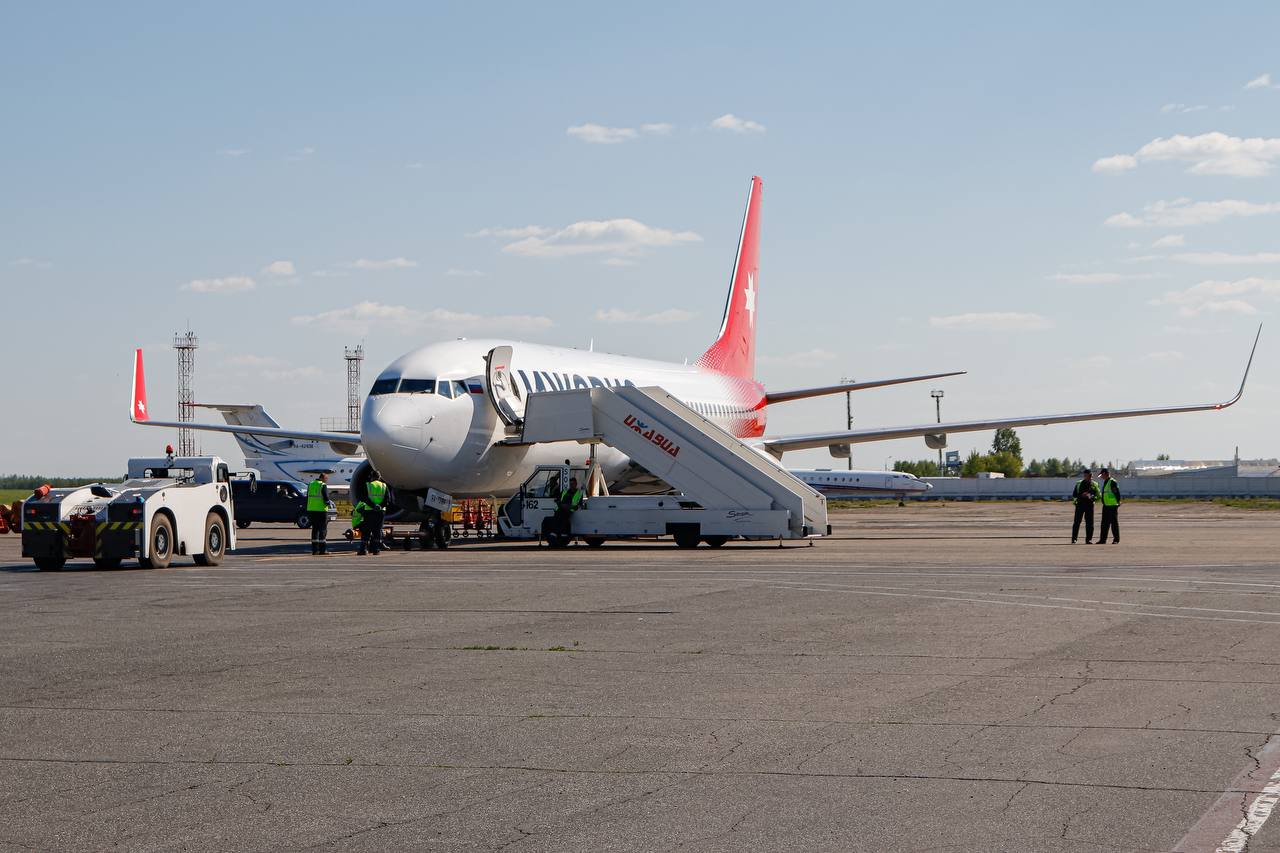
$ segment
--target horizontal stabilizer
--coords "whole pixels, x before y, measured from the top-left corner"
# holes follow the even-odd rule
[[[833,385],[766,393],[765,401],[766,405],[816,397],[922,381],[960,375],[965,375],[965,370],[932,374],[861,382],[852,382]]]

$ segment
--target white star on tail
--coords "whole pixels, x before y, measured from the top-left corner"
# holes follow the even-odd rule
[[[140,414],[145,415],[146,413],[146,406],[144,401],[140,400],[137,403],[137,408]]]
[[[750,319],[750,325],[754,328],[754,318],[756,307],[756,292],[754,282],[755,276],[755,272],[748,272],[747,277],[747,284],[744,290],[744,308],[748,312]]]

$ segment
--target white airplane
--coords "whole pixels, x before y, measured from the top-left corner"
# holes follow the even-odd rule
[[[923,494],[933,487],[911,473],[892,471],[813,469],[788,469],[791,474],[829,498],[885,496],[901,499],[908,496]]]
[[[744,441],[780,459],[786,451],[826,447],[839,454],[855,443],[923,436],[931,449],[945,446],[948,433],[1225,409],[1242,398],[1244,379],[1236,395],[1225,402],[1001,418],[847,430],[774,437],[765,436],[768,407],[789,401],[957,375],[962,371],[770,392],[755,377],[755,346],[758,315],[761,180],[753,176],[721,324],[716,340],[694,364],[667,362],[507,340],[458,340],[428,344],[396,359],[378,375],[363,406],[360,434],[152,420],[147,413],[141,350],[135,354],[134,391],[130,415],[134,423],[328,443],[339,454],[354,455],[362,446],[368,458],[352,476],[352,488],[358,495],[374,467],[395,491],[397,506],[429,516],[422,503],[431,488],[456,497],[511,495],[536,465],[583,458],[585,451],[576,443],[504,445],[508,426],[519,419],[527,396],[550,390],[628,385],[659,386]],[[610,485],[636,473],[628,457],[604,445],[596,456]]]
[[[246,467],[255,470],[261,480],[290,480],[306,482],[322,471],[330,475],[328,484],[331,489],[341,489],[349,485],[351,476],[366,459],[365,454],[343,455],[332,452],[326,442],[276,437],[254,433],[235,433],[234,437],[244,454]],[[196,407],[220,411],[228,425],[262,427],[278,430],[279,425],[265,410],[263,406],[255,404],[204,404],[196,403]]]
[[[236,433],[234,437],[245,455],[245,467],[256,470],[262,480],[284,479],[305,481],[321,471],[331,474],[328,484],[331,489],[347,487],[355,471],[365,460],[364,455],[344,456],[326,451],[328,444],[291,439],[262,439],[253,434]],[[828,497],[890,496],[899,498],[928,491],[933,487],[909,473],[868,470],[788,469],[792,474]],[[227,424],[278,428],[279,424],[258,404],[200,404],[196,407],[220,411]]]

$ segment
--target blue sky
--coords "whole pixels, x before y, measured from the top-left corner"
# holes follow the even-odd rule
[[[1154,3],[1027,10],[1022,4],[874,6],[712,4],[614,8],[601,4],[222,5],[190,10],[155,4],[11,7],[0,30],[0,282],[10,366],[0,472],[109,473],[167,438],[125,421],[131,347],[146,347],[153,408],[172,409],[172,332],[189,324],[203,340],[197,361],[196,399],[265,403],[281,422],[310,428],[344,411],[343,345],[365,342],[367,384],[384,364],[420,342],[492,334],[673,359],[698,355],[716,329],[750,175],[765,178],[760,290],[760,376],[776,387],[957,369],[971,374],[943,383],[947,419],[1219,399],[1233,392],[1254,328],[1280,304],[1279,61],[1273,42],[1280,11],[1266,3],[1195,9]],[[1280,327],[1265,331],[1248,397],[1231,413],[1024,430],[1026,454],[1118,459],[1155,456],[1273,455]],[[855,419],[868,427],[932,419],[932,402],[924,385],[856,395]],[[841,426],[842,397],[774,409],[771,433]],[[858,466],[931,455],[919,440],[856,448]],[[204,448],[239,459],[231,441],[209,436]],[[796,464],[837,464],[820,452],[787,457]],[[980,434],[952,439],[962,453],[991,439]]]

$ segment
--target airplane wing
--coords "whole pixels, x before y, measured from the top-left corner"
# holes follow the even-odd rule
[[[929,445],[936,447],[945,446],[945,436],[950,433],[981,431],[1010,427],[1016,428],[1032,426],[1203,411],[1215,411],[1230,407],[1241,399],[1261,331],[1260,325],[1236,396],[1224,402],[1159,407],[1027,416],[926,424],[809,434],[760,439],[756,443],[775,457],[789,451],[850,444],[882,441],[921,436],[934,439]]]
[[[286,438],[329,443],[336,452],[348,455],[354,453],[361,443],[360,434],[343,432],[327,432],[296,430],[272,427],[152,420],[149,415],[145,386],[142,350],[137,348],[135,355],[133,386],[130,418],[133,423],[148,426],[191,429],[216,432]]]
[[[966,374],[966,370],[862,382],[853,382],[833,385],[773,392],[766,392],[765,405],[815,397],[921,381]]]

